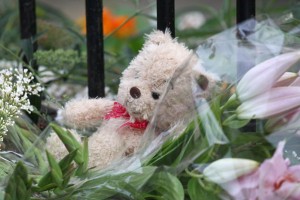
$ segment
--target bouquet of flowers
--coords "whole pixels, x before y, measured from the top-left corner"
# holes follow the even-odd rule
[[[194,182],[208,181],[221,187],[222,191],[218,196],[223,199],[300,199],[298,173],[300,168],[298,155],[299,149],[298,143],[299,137],[299,81],[299,50],[297,50],[298,42],[294,34],[297,28],[288,33],[283,32],[270,20],[259,22],[249,20],[235,29],[230,30],[213,37],[208,41],[206,46],[200,46],[197,52],[207,58],[208,67],[214,66],[213,70],[228,80],[229,84],[226,88],[225,93],[209,102],[211,110],[214,114],[219,129],[228,139],[222,147],[222,152],[217,151],[216,157],[207,163],[194,163],[191,171],[202,178]],[[234,38],[235,30],[244,37],[235,41]],[[236,67],[231,68],[234,61]],[[236,57],[232,56],[233,51]],[[218,108],[213,107],[218,104]]]
[[[178,200],[189,199],[193,200],[202,199],[265,199],[300,199],[300,160],[298,156],[300,149],[299,121],[300,117],[300,83],[299,70],[300,52],[297,48],[300,42],[297,36],[298,29],[294,28],[290,31],[284,31],[268,19],[260,22],[251,20],[209,38],[198,47],[196,52],[201,59],[204,68],[219,77],[218,86],[209,99],[198,96],[200,89],[193,85],[195,108],[195,114],[184,130],[170,129],[149,140],[148,144],[136,154],[102,170],[87,169],[88,156],[87,139],[81,145],[65,128],[52,124],[36,137],[23,128],[13,129],[18,137],[12,138],[13,142],[21,147],[18,155],[2,151],[0,164],[8,175],[2,178],[2,198],[7,199],[142,199],[167,199]],[[64,137],[63,142],[70,147],[69,154],[59,161],[43,149],[43,139],[51,130]],[[34,131],[34,126],[28,128]],[[150,136],[146,132],[145,137]]]

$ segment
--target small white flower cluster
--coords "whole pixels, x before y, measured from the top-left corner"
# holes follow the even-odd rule
[[[8,126],[14,125],[14,118],[19,116],[21,114],[21,110],[24,110],[30,113],[33,111],[33,107],[30,103],[28,96],[31,95],[38,95],[43,89],[39,83],[33,83],[32,81],[34,77],[31,72],[30,73],[27,69],[21,70],[14,68],[4,69],[0,70],[0,130],[0,141],[3,140],[2,136],[6,134]]]

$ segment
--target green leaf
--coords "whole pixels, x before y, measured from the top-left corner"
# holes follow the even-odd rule
[[[74,144],[72,143],[74,142],[71,137],[68,137],[67,133],[68,132],[64,130],[60,127],[54,124],[51,124],[51,126],[60,139],[63,143],[69,152],[75,150],[76,148]]]
[[[228,145],[221,145],[217,144],[212,146],[211,146],[205,149],[206,150],[201,153],[203,154],[198,155],[196,159],[195,157],[194,163],[202,164],[204,163],[208,163],[213,161],[219,158],[224,156],[228,150]]]
[[[191,137],[187,137],[182,146],[181,150],[179,154],[172,165],[172,166],[176,167],[179,164],[185,159],[186,155],[191,155],[191,152],[195,150],[196,149],[201,148],[201,150],[204,149],[202,143],[204,142],[201,142],[194,137],[196,135],[192,132],[194,132],[194,127],[190,127],[190,130],[188,130],[192,133],[188,134]],[[200,150],[199,151],[200,153]]]
[[[73,199],[81,197],[84,195],[86,199],[92,199],[94,198],[98,200],[105,199],[114,196],[121,196],[120,200],[121,199],[141,199],[141,189],[151,178],[155,172],[158,167],[148,166],[133,170],[129,172],[118,174],[111,174],[110,172],[100,175],[89,175],[90,179],[85,180],[79,187],[75,186],[76,187],[69,187],[68,190],[72,190],[73,195]]]
[[[247,133],[239,133],[236,138],[232,140],[231,145],[231,149],[232,157],[243,158],[254,160],[259,161],[257,162],[262,162],[267,158],[271,157],[273,154],[274,150],[274,146],[267,140],[266,140],[265,136],[260,133],[249,133],[245,132]]]
[[[222,115],[221,111],[222,113],[221,106],[221,100],[222,96],[220,95],[221,96],[217,96],[212,99],[210,103],[210,107],[214,115],[217,120],[217,121],[221,121],[221,113]]]
[[[247,119],[243,120],[235,120],[229,121],[225,124],[223,124],[231,128],[236,129],[241,128],[245,126],[249,123],[251,119]]]
[[[65,172],[63,176],[63,187],[66,187],[68,184],[71,178],[75,173],[76,168],[73,166],[71,164]]]
[[[87,169],[88,162],[89,160],[88,161],[89,156],[88,145],[88,139],[86,136],[83,140],[83,155],[84,167],[85,165],[84,169]]]
[[[134,188],[139,189],[144,186],[147,182],[153,175],[157,169],[157,167],[153,166],[146,166],[140,169],[142,173],[137,173],[131,177],[128,183],[134,187]],[[126,178],[126,177],[127,176],[123,177]]]
[[[4,200],[26,200],[30,199],[31,193],[31,191],[32,181],[28,179],[28,178],[27,170],[21,162],[18,162],[15,168],[13,173],[10,177],[7,184],[5,191],[5,195]]]
[[[0,182],[4,181],[7,175],[11,173],[13,169],[13,165],[14,167],[13,163],[11,163],[5,159],[0,156]]]
[[[33,59],[33,51],[34,53],[33,46],[33,38],[29,38],[27,39],[23,39],[21,40],[21,44],[22,48],[27,60],[30,61]]]
[[[63,174],[66,173],[66,170],[67,172],[70,165],[74,159],[77,153],[77,150],[75,150],[71,152],[62,159],[59,163],[59,165],[61,169]]]
[[[181,183],[177,177],[167,172],[160,172],[158,173],[153,175],[153,176],[150,181],[146,184],[145,188],[152,188],[152,192],[157,195],[157,193],[159,194],[159,198],[166,200],[183,200],[184,198],[184,191],[183,187]]]
[[[191,200],[197,200],[201,199],[206,200],[220,200],[217,193],[215,192],[218,190],[207,190],[199,183],[199,179],[195,178],[191,178],[188,183],[187,190],[188,190],[187,192]]]
[[[251,120],[252,119],[238,119],[236,115],[236,114],[229,116],[225,121],[224,119],[223,125],[235,129],[241,128],[247,125]]]
[[[54,157],[47,151],[46,150],[47,157],[50,167],[51,174],[54,182],[60,187],[62,186],[63,180],[63,175],[61,169],[59,165],[56,161]]]
[[[161,149],[157,152],[155,156],[154,156],[143,165],[157,165],[155,166],[164,165],[170,165],[174,163],[174,158],[177,158],[179,154],[181,154],[182,149],[187,141],[189,141],[193,134],[194,124],[195,123],[191,123],[180,136],[174,139],[171,139],[165,142],[164,143]]]
[[[62,172],[63,176],[63,181],[64,183],[69,182],[65,180],[70,176],[70,167],[72,167],[71,164],[74,159],[74,158],[76,155],[77,150],[74,150],[63,158],[59,163],[59,166]],[[40,188],[37,190],[42,191],[49,189],[49,188],[53,188],[57,185],[52,181],[54,181],[52,177],[51,171],[47,173],[39,180],[38,185]]]
[[[15,128],[16,131],[21,141],[22,145],[24,149],[24,156],[26,160],[30,161],[35,164],[39,167],[40,171],[44,171],[47,167],[47,165],[42,154],[42,153],[32,141],[36,141],[35,142],[38,140],[35,134],[31,133],[31,132],[16,125]]]
[[[49,126],[51,126],[61,140],[64,144],[68,151],[71,152],[77,149],[77,151],[76,155],[74,159],[76,163],[80,165],[84,162],[83,157],[83,149],[81,145],[72,134],[68,131],[66,131],[57,125],[53,123]]]
[[[297,20],[299,20],[300,18],[300,4],[299,3],[295,5],[292,7],[292,16]]]
[[[83,163],[81,164],[80,165],[77,171],[76,172],[77,175],[81,175],[85,173],[87,171],[88,165],[88,159],[89,157],[88,152],[89,154],[88,149],[88,139],[86,136],[83,140],[83,150],[82,155]]]
[[[101,191],[99,190],[97,190],[93,191],[86,196],[85,195],[85,199],[95,199],[99,200],[114,199],[118,199],[127,200],[125,199],[132,200],[130,199],[139,200],[144,200],[143,196],[142,195],[137,189],[133,187],[129,184],[128,183],[120,182],[121,183],[117,183],[114,185],[106,185],[102,187]]]
[[[46,174],[39,180],[38,185],[40,188],[46,187],[45,186],[53,183],[53,181],[52,176],[50,172],[49,172]],[[42,191],[44,190],[40,190],[38,191]]]

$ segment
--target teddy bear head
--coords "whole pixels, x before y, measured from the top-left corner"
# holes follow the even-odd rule
[[[156,120],[156,125],[160,131],[166,130],[168,128],[179,119],[184,119],[193,112],[194,105],[192,93],[192,78],[195,74],[199,77],[205,78],[205,86],[203,87],[204,91],[207,87],[209,79],[199,73],[194,72],[193,68],[199,60],[195,54],[184,45],[171,37],[169,32],[155,31],[148,35],[142,49],[139,53],[131,62],[128,67],[123,73],[120,84],[117,98],[118,102],[125,106],[131,117],[136,120],[144,120],[151,121],[154,116],[159,116],[159,120]]]

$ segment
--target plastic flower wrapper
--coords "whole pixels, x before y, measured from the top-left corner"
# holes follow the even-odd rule
[[[188,121],[180,120],[169,129],[156,135],[155,128],[161,119],[158,113],[162,105],[158,105],[156,115],[149,125],[143,139],[143,147],[134,155],[123,159],[101,170],[87,168],[88,156],[88,140],[84,138],[82,143],[70,135],[68,130],[55,124],[51,125],[27,150],[24,164],[17,164],[13,173],[5,182],[5,195],[26,196],[33,196],[46,199],[164,199],[259,199],[299,199],[298,193],[299,145],[299,66],[300,54],[296,47],[298,44],[295,32],[285,33],[270,20],[260,21],[250,21],[227,30],[208,39],[200,45],[196,52],[202,60],[195,68],[204,68],[218,77],[215,89],[211,91],[210,98],[206,99],[201,96],[202,90],[197,79],[191,81],[194,108],[193,117]],[[61,160],[55,160],[51,154],[44,152],[42,156],[47,162],[39,160],[38,148],[42,150],[42,141],[48,131],[53,131],[62,136],[63,142],[69,146],[69,154]],[[175,73],[164,93],[169,92],[178,75],[183,73],[189,60],[184,60],[181,67]],[[23,182],[21,190],[15,190],[15,184]],[[185,99],[185,94],[181,94],[178,99]],[[239,29],[241,37],[236,37]]]
[[[160,166],[169,165],[175,161],[179,164],[185,159],[184,150],[177,161],[175,157],[171,158],[169,154],[177,155],[191,137],[195,137],[195,141],[191,141],[188,148],[196,153],[199,150],[206,151],[208,146],[212,146],[215,142],[222,143],[228,141],[219,128],[211,128],[208,141],[201,135],[198,127],[197,110],[192,114],[195,121],[190,125],[190,121],[186,121],[182,119],[178,119],[170,129],[158,134],[156,129],[158,124],[162,119],[160,115],[156,114],[149,126],[142,143],[144,145],[140,151],[131,157],[128,157],[109,166],[103,170],[91,169],[87,169],[88,157],[88,140],[83,138],[83,144],[81,144],[80,139],[73,137],[70,131],[53,123],[50,127],[40,134],[40,138],[32,143],[27,149],[26,156],[22,157],[26,163],[31,163],[36,170],[35,173],[25,165],[20,163],[16,166],[13,173],[6,182],[5,195],[8,196],[15,194],[19,197],[22,196],[40,194],[47,198],[63,198],[68,199],[78,198],[91,199],[124,198],[133,199],[144,198],[153,196],[157,193],[157,199],[160,196],[170,199],[182,199],[184,195],[184,190],[182,185],[176,174],[168,170],[161,170]],[[48,130],[53,131],[57,134],[67,148],[70,153],[61,160],[56,160],[51,153],[41,148],[43,141],[47,136]],[[178,78],[186,69],[187,63],[190,61],[188,57],[182,64],[171,79],[165,89],[165,95],[162,95],[161,102],[156,109],[158,114],[163,103],[164,99],[172,89]],[[190,83],[190,91],[183,91],[182,96],[177,97],[179,101],[184,101],[187,95],[194,89],[195,96],[202,92],[197,83],[191,79],[187,79]],[[208,105],[202,97],[199,103],[208,112],[203,112],[203,119],[212,120],[214,123],[213,115],[209,110]],[[20,191],[14,190],[15,186],[20,182],[24,183],[24,188]],[[43,155],[44,161],[39,161],[40,156],[34,150],[41,149]],[[199,146],[196,140],[200,140],[203,137],[203,144]],[[186,163],[180,167],[180,171],[184,170]],[[193,103],[193,98],[188,101]],[[199,151],[199,155],[203,154]],[[32,177],[34,181],[30,181]]]
[[[205,163],[194,162],[188,173],[194,178],[193,187],[196,191],[196,185],[205,191],[214,194],[220,199],[299,199],[299,180],[296,175],[299,170],[299,160],[297,156],[300,149],[297,143],[299,139],[299,109],[300,103],[299,70],[300,52],[297,48],[299,42],[294,35],[296,28],[291,32],[285,33],[270,20],[259,22],[252,20],[210,38],[196,50],[203,60],[204,66],[219,74],[226,86],[224,92],[219,99],[210,101],[211,108],[217,100],[220,109],[216,116],[222,125],[222,129],[229,140],[228,144],[222,146],[220,151],[214,151],[211,155],[216,156]]]

